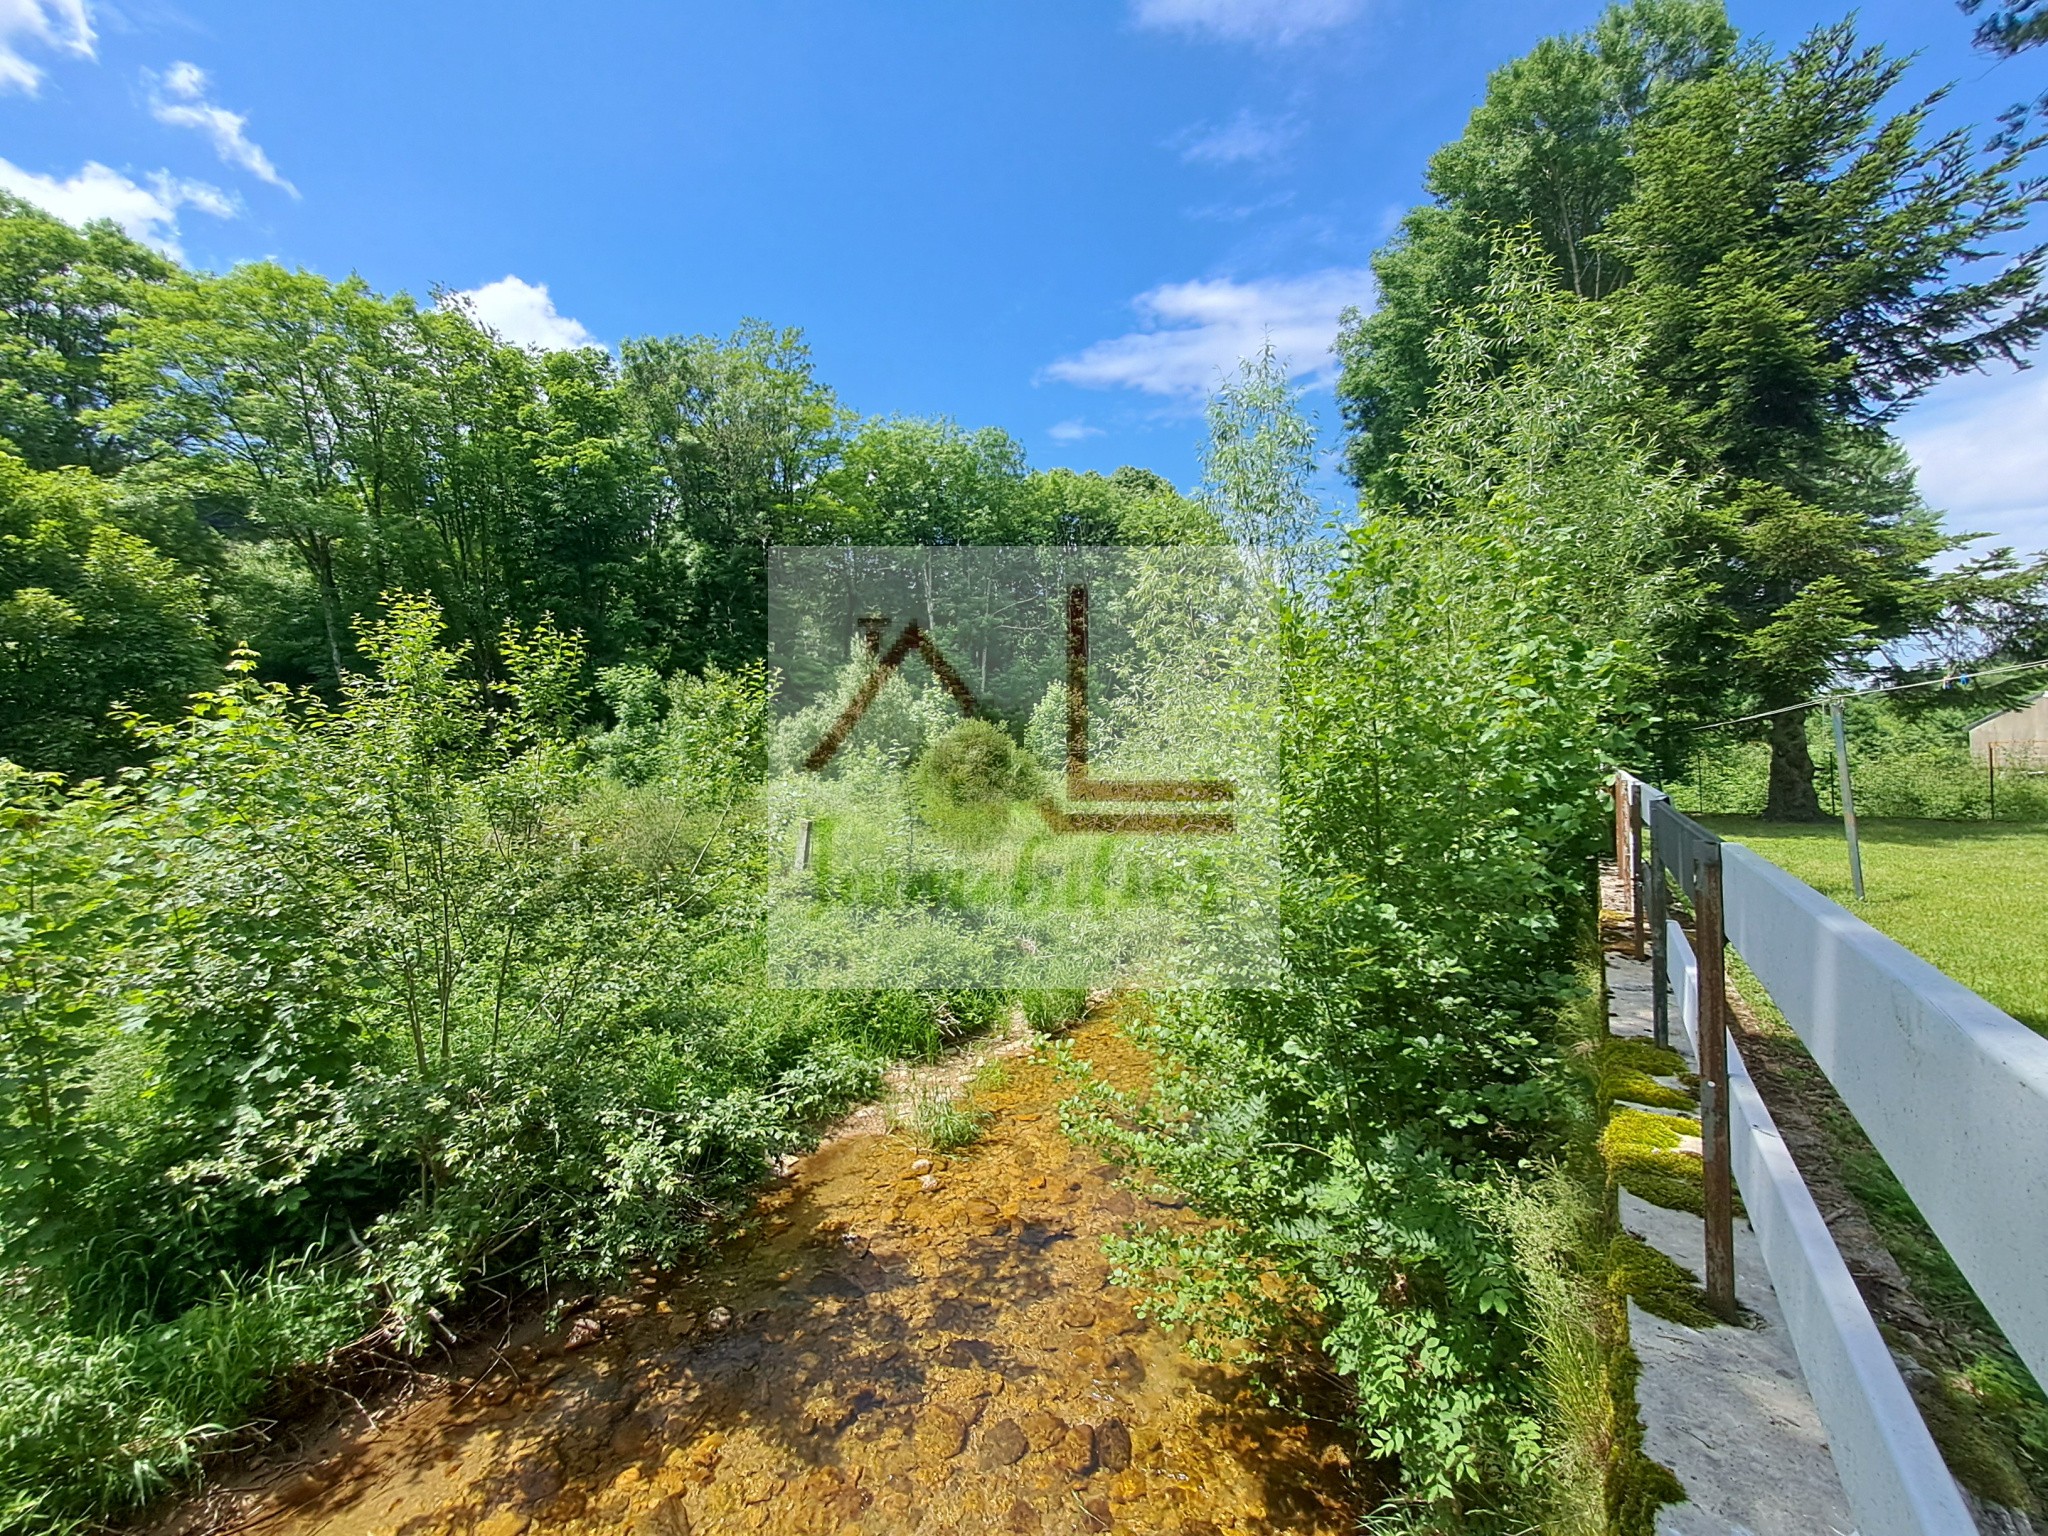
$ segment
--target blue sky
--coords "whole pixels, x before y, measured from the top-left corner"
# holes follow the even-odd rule
[[[1590,24],[1594,0],[774,0],[582,6],[316,0],[0,0],[0,184],[76,219],[105,213],[201,267],[265,257],[390,288],[475,290],[479,309],[512,339],[552,344],[662,332],[727,332],[746,315],[805,329],[823,377],[858,411],[948,415],[1013,431],[1038,465],[1151,465],[1185,485],[1196,479],[1200,398],[1234,359],[1269,333],[1293,362],[1334,441],[1327,344],[1341,307],[1372,300],[1365,259],[1418,192],[1428,152],[1460,130],[1491,69],[1547,34]],[[1961,524],[2048,546],[2048,373],[1948,385],[1906,423],[1928,493]],[[1945,116],[1981,122],[2048,85],[2048,49],[2001,65],[1969,48],[1970,22],[1945,0],[1890,0],[1860,8],[1863,35],[1920,55],[1915,88],[1958,82]],[[1833,4],[1738,2],[1737,24],[1780,44],[1843,12]]]

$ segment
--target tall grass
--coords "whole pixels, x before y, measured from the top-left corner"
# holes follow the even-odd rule
[[[0,1309],[0,1531],[64,1532],[95,1524],[106,1515],[140,1505],[195,1468],[202,1456],[244,1439],[271,1383],[298,1363],[319,1360],[361,1331],[367,1311],[360,1277],[345,1270],[297,1264],[276,1267],[252,1282],[224,1278],[219,1296],[154,1327],[86,1333],[70,1332],[16,1306]]]

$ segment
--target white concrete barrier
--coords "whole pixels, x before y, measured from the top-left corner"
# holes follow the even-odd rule
[[[1724,847],[1725,927],[1728,939],[1756,975],[2037,1379],[2048,1381],[2048,1041],[1746,847]]]
[[[1728,1043],[1730,1134],[1734,1175],[1816,1408],[1828,1432],[1830,1450],[1861,1536],[1974,1536],[1977,1528],[1824,1222],[1731,1038]],[[1671,980],[1680,1018],[1697,1056],[1698,974],[1696,958],[1681,929],[1673,922],[1668,929]]]

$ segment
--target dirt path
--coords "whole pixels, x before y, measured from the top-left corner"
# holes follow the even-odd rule
[[[185,1509],[166,1529],[359,1536],[536,1536],[557,1532],[699,1533],[1157,1533],[1168,1536],[1349,1531],[1352,1503],[1343,1453],[1328,1435],[1266,1408],[1236,1374],[1196,1364],[1109,1285],[1099,1237],[1147,1208],[1057,1128],[1059,1090],[1050,1067],[1018,1056],[978,1102],[994,1119],[977,1146],[920,1170],[914,1148],[867,1119],[825,1145],[761,1201],[748,1229],[689,1277],[646,1277],[635,1295],[610,1299],[549,1335],[518,1339],[488,1376],[442,1382],[367,1428],[339,1427],[290,1466],[253,1469],[244,1486]],[[1140,1080],[1144,1059],[1103,1019],[1075,1031],[1076,1051],[1114,1080]]]

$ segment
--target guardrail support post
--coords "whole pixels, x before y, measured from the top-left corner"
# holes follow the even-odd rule
[[[1629,854],[1629,879],[1631,911],[1631,957],[1638,960],[1645,958],[1645,896],[1643,864],[1644,841],[1640,782],[1630,778],[1626,793]]]
[[[1653,825],[1651,852],[1647,869],[1649,891],[1650,947],[1652,967],[1653,1015],[1653,1040],[1658,1047],[1668,1047],[1670,1042],[1669,997],[1669,951],[1668,928],[1670,909],[1667,875],[1664,866],[1665,851],[1660,848]]]
[[[1725,969],[1722,866],[1718,844],[1703,854],[1698,872],[1695,943],[1698,972],[1698,1066],[1701,1083],[1705,1241],[1705,1286],[1709,1308],[1730,1323],[1738,1317],[1734,1291],[1732,1147],[1730,1134],[1727,1043],[1728,1015]]]

